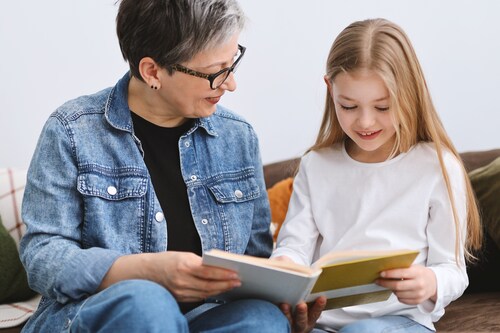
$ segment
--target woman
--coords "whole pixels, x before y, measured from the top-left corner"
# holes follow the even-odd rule
[[[67,102],[51,115],[42,132],[30,167],[23,205],[23,217],[28,230],[21,243],[21,258],[27,270],[31,287],[43,295],[39,308],[24,328],[25,332],[87,331],[94,332],[134,332],[261,331],[277,332],[289,330],[288,320],[275,305],[260,300],[244,300],[222,305],[209,302],[210,297],[240,285],[235,272],[202,266],[200,254],[211,248],[266,257],[270,255],[272,243],[269,227],[269,209],[263,177],[257,138],[251,126],[238,116],[217,104],[225,92],[236,90],[234,73],[246,50],[237,42],[244,23],[244,15],[234,0],[122,0],[117,18],[117,32],[123,56],[130,66],[130,71],[114,87]]]

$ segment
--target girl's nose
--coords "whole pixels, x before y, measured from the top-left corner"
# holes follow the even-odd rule
[[[370,129],[375,123],[375,116],[371,110],[362,110],[359,114],[358,121],[357,119],[359,126],[363,129]]]

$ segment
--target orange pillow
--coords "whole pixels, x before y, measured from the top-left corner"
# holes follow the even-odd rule
[[[270,204],[271,214],[271,221],[274,229],[273,233],[273,237],[274,241],[276,241],[279,231],[284,220],[286,216],[287,210],[293,187],[293,176],[285,179],[278,182],[267,190]]]

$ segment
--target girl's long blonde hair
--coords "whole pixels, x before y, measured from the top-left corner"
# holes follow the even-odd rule
[[[445,130],[434,107],[422,70],[411,43],[404,31],[397,25],[385,19],[371,19],[352,23],[341,32],[331,47],[326,66],[326,78],[332,83],[338,73],[358,71],[362,69],[374,71],[384,80],[390,95],[391,103],[396,131],[396,141],[391,155],[406,152],[418,142],[433,142],[435,147],[451,203],[455,223],[456,237],[456,252],[458,256],[461,235],[455,202],[448,174],[441,155],[444,147],[461,161],[460,157]],[[315,143],[308,151],[320,149],[348,139],[338,121],[332,97],[327,89],[324,113],[319,133]],[[475,197],[466,171],[462,163],[467,193],[467,234],[465,238],[465,254],[467,259],[474,259],[473,251],[480,248],[482,240],[482,229]]]

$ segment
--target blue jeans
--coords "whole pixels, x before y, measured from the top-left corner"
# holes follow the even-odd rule
[[[68,327],[70,332],[110,332],[114,333],[125,332],[159,332],[168,333],[208,332],[212,333],[225,332],[290,332],[289,323],[277,306],[266,301],[250,299],[237,301],[219,305],[215,305],[204,312],[195,316],[186,316],[181,313],[174,297],[163,287],[153,282],[142,280],[128,280],[116,284],[89,298],[82,306]]]
[[[433,331],[413,320],[404,316],[387,315],[379,317],[360,320],[354,322],[343,327],[337,331],[332,330],[332,331],[315,328],[311,333],[337,332],[340,333],[429,333]]]

